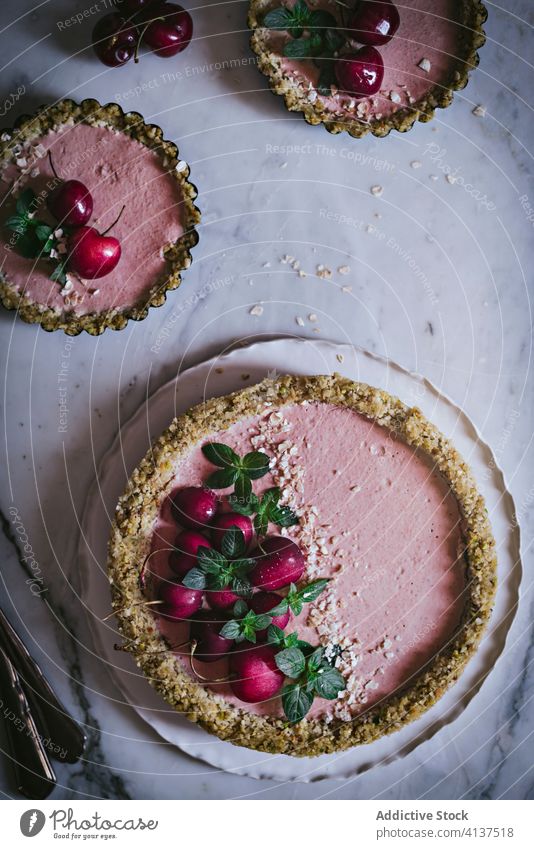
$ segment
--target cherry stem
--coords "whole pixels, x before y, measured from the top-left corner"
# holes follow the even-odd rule
[[[221,683],[225,683],[230,680],[229,676],[225,676],[220,678],[210,680],[210,679],[201,674],[195,666],[194,661],[194,655],[198,645],[197,641],[193,639],[190,645],[190,662],[191,668],[195,676],[200,680],[206,683],[210,684]]]
[[[139,584],[142,591],[145,587],[147,566],[149,560],[157,553],[166,551],[168,552],[172,552],[176,550],[175,548],[165,548],[161,549],[156,549],[146,556],[145,560],[144,560],[139,573]],[[151,574],[149,569],[149,574]]]
[[[50,164],[54,177],[58,180],[60,180],[53,163],[51,152],[52,151],[48,150],[48,157]]]
[[[104,232],[99,235],[104,236],[117,224],[123,213],[125,208],[125,204],[123,206],[117,217],[114,221]]]
[[[150,25],[156,21],[160,21],[164,22],[166,18],[161,16],[150,20],[146,22],[139,36],[136,46],[134,54],[134,63],[139,63],[139,50],[143,37]]]
[[[150,606],[162,604],[162,600],[153,600],[151,601],[144,601],[126,605],[121,608],[114,610],[109,614],[104,617],[101,621],[105,622],[107,621],[117,614],[122,612],[132,607],[143,606]]]

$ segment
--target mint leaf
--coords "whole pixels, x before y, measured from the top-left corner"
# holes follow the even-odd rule
[[[233,610],[234,616],[241,618],[248,612],[248,606],[243,600],[239,600],[235,602]]]
[[[237,576],[232,579],[231,586],[232,591],[236,594],[247,598],[251,596],[253,591],[249,580],[241,576]]]
[[[213,549],[202,546],[200,546],[197,551],[198,567],[204,572],[211,574],[216,574],[227,565],[225,557],[219,552]]]
[[[283,48],[283,55],[288,58],[301,59],[309,58],[313,55],[312,50],[312,41],[311,36],[307,38],[299,38],[285,44]]]
[[[263,26],[275,30],[288,30],[293,20],[293,16],[286,8],[278,8],[267,12],[263,19]]]
[[[240,462],[239,456],[228,446],[222,443],[208,443],[202,447],[202,451],[205,457],[214,465],[223,468],[230,467],[239,468]]]
[[[232,510],[246,516],[250,516],[254,514],[258,508],[259,501],[256,495],[252,493],[245,499],[240,498],[234,493],[229,496],[229,503],[232,508]]]
[[[25,233],[29,226],[29,222],[27,218],[23,216],[19,215],[15,215],[8,218],[5,223],[5,226],[9,229],[19,234]]]
[[[329,61],[322,65],[318,82],[317,89],[320,94],[324,96],[331,96],[331,86],[336,84],[336,79],[334,71],[334,62]]]
[[[269,470],[269,457],[262,452],[255,451],[245,454],[241,462],[242,470],[246,473],[247,477],[253,480],[263,477]]]
[[[232,526],[227,530],[222,539],[221,547],[221,551],[224,556],[229,559],[234,559],[242,556],[245,552],[246,546],[244,534],[238,526]]]
[[[302,602],[307,603],[316,599],[324,590],[328,584],[330,579],[318,579],[303,587],[298,592],[298,596]]]
[[[33,230],[28,229],[16,239],[16,251],[25,258],[37,258],[41,253],[42,246],[40,242],[37,238]],[[51,279],[60,279],[51,276]]]
[[[60,283],[62,287],[66,285],[67,279],[66,272],[67,260],[58,264],[52,271],[49,276],[51,280],[55,281]]]
[[[326,49],[332,54],[338,51],[345,42],[346,40],[344,36],[336,29],[328,28],[324,34],[324,38]],[[334,24],[326,24],[326,26],[332,27],[336,27],[337,25],[334,18]]]
[[[184,577],[182,581],[183,585],[191,589],[205,589],[206,585],[206,577],[200,568],[194,567]]]
[[[225,623],[219,634],[227,639],[235,640],[238,639],[241,633],[241,628],[240,623],[235,620],[231,620]]]
[[[306,688],[299,684],[293,684],[286,688],[282,695],[282,703],[285,715],[291,723],[296,723],[302,720],[308,712],[313,702],[313,694],[309,693]]]
[[[324,647],[319,647],[311,654],[307,660],[307,668],[308,672],[316,672],[319,668],[323,660],[324,652]]]
[[[336,669],[327,664],[319,669],[317,676],[314,680],[313,685],[316,693],[321,697],[330,700],[337,698],[340,692],[346,689],[346,683],[342,674]]]
[[[250,478],[244,473],[239,473],[235,481],[235,489],[234,493],[237,499],[242,503],[246,503],[250,498],[252,494],[252,484]]]
[[[262,537],[267,534],[268,526],[268,520],[267,516],[265,512],[258,512],[254,519],[254,530],[257,537]]]
[[[319,28],[323,29],[330,28],[337,28],[338,24],[335,17],[329,12],[322,10],[316,10],[311,13],[309,21],[309,29]]]
[[[26,216],[31,212],[36,200],[36,196],[34,192],[31,188],[27,188],[22,191],[16,202],[16,210],[19,215]]]
[[[281,527],[290,527],[299,523],[299,518],[289,507],[276,505],[269,510],[269,519],[275,524]]]
[[[214,472],[207,478],[206,485],[213,489],[223,489],[233,485],[236,481],[239,475],[239,470],[232,468],[225,468]]]
[[[283,644],[285,639],[284,632],[282,629],[275,625],[271,624],[267,630],[267,642],[272,645],[279,645]]]
[[[35,232],[38,239],[43,242],[47,242],[52,234],[54,229],[50,226],[42,222],[37,222],[35,229]]]
[[[306,665],[306,661],[303,653],[298,647],[294,647],[284,649],[275,656],[275,662],[277,666],[287,677],[294,678],[298,678],[304,671]]]

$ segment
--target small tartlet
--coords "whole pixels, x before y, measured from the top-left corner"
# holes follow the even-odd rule
[[[248,25],[251,31],[250,45],[257,58],[258,67],[267,78],[272,92],[284,98],[286,107],[289,111],[300,112],[309,125],[323,124],[332,135],[344,132],[355,138],[360,138],[370,133],[377,137],[385,137],[393,130],[405,132],[411,129],[416,122],[428,122],[434,117],[436,108],[447,108],[452,102],[454,92],[462,89],[467,85],[469,74],[479,63],[478,51],[486,41],[483,25],[487,18],[487,11],[481,0],[457,0],[459,23],[462,35],[457,51],[457,62],[448,79],[441,84],[435,85],[420,99],[412,103],[403,105],[387,116],[368,118],[356,114],[341,118],[337,117],[326,109],[322,97],[315,92],[310,99],[310,91],[283,71],[281,55],[271,49],[269,42],[271,31],[263,27],[263,18],[268,11],[284,3],[271,0],[251,0],[248,15]],[[333,9],[312,1],[312,7]]]
[[[496,587],[495,545],[484,502],[469,469],[453,446],[417,409],[409,407],[382,390],[335,375],[308,377],[284,376],[196,406],[173,421],[134,472],[117,507],[110,535],[108,566],[113,608],[126,646],[154,688],[177,711],[221,739],[255,750],[299,756],[313,756],[342,750],[372,741],[403,727],[429,709],[457,679],[470,657],[475,653],[490,615]],[[153,528],[161,507],[172,487],[174,464],[201,441],[243,419],[282,405],[312,401],[338,405],[355,411],[393,432],[398,437],[429,456],[450,487],[461,509],[465,525],[467,596],[460,630],[454,638],[410,684],[348,722],[310,718],[293,725],[278,717],[252,714],[243,707],[230,704],[191,677],[167,645],[160,632],[140,585],[140,569],[150,550]]]
[[[39,324],[47,331],[63,330],[67,334],[73,336],[85,331],[91,335],[99,335],[107,328],[122,330],[130,320],[139,321],[146,317],[150,308],[164,305],[167,291],[175,289],[181,284],[181,272],[189,267],[192,261],[191,250],[198,242],[197,227],[200,221],[200,212],[194,202],[197,196],[197,189],[189,179],[189,166],[180,159],[177,145],[164,138],[162,129],[158,125],[146,123],[138,112],[125,113],[117,103],[101,104],[93,99],[86,99],[79,103],[67,98],[49,106],[43,106],[32,116],[22,115],[12,128],[3,130],[0,137],[0,166],[4,167],[16,161],[21,146],[36,142],[48,132],[82,123],[96,127],[106,127],[142,144],[157,155],[163,167],[176,182],[181,195],[183,233],[174,243],[163,246],[166,265],[164,277],[156,280],[140,303],[134,303],[129,306],[79,314],[67,309],[63,310],[53,309],[24,295],[13,285],[5,274],[0,273],[0,300],[5,309],[16,311],[25,322]],[[98,281],[105,285],[105,277]]]

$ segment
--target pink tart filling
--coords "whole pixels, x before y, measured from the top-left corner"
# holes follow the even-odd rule
[[[103,232],[114,221],[124,204],[124,211],[111,234],[120,241],[122,252],[120,261],[113,271],[99,279],[85,280],[73,273],[68,274],[68,285],[63,288],[49,277],[52,266],[45,260],[26,259],[18,254],[7,238],[3,240],[1,251],[2,271],[7,281],[30,301],[60,312],[73,311],[79,315],[122,309],[145,302],[149,292],[165,274],[168,265],[163,251],[183,234],[183,201],[178,183],[165,169],[158,155],[139,142],[118,131],[79,123],[51,131],[23,149],[15,166],[10,164],[1,174],[5,190],[4,219],[13,213],[15,197],[22,188],[31,187],[42,200],[36,216],[51,224],[55,223],[46,207],[46,198],[56,183],[47,154],[51,150],[55,170],[61,179],[81,181],[90,191],[94,202],[93,215],[88,224]]]
[[[434,86],[449,87],[462,58],[461,47],[466,37],[465,29],[459,22],[461,3],[456,0],[406,0],[398,6],[400,21],[399,28],[389,42],[378,47],[384,64],[384,77],[379,91],[371,97],[358,97],[338,92],[336,85],[332,90],[332,97],[318,93],[319,69],[313,61],[282,58],[281,65],[284,75],[304,89],[310,103],[320,102],[326,110],[341,116],[351,115],[362,120],[386,118],[400,109],[410,109],[423,100]],[[280,56],[285,43],[292,39],[286,32],[269,31],[268,48]],[[338,19],[339,27],[343,27],[337,2],[320,1],[309,6],[315,9],[320,8],[328,11]],[[362,45],[352,42],[355,51]],[[351,52],[345,47],[341,53]],[[286,6],[295,4],[293,0]]]
[[[275,408],[260,416],[248,418],[205,441],[224,442],[241,455],[253,450],[264,450],[274,461],[269,474],[254,483],[257,494],[274,485],[281,487],[282,499],[299,515],[299,524],[281,531],[299,545],[307,563],[303,582],[330,577],[326,590],[289,621],[285,632],[298,631],[299,637],[314,645],[338,645],[344,650],[337,667],[346,679],[346,689],[334,702],[316,698],[308,715],[348,721],[407,685],[457,633],[462,621],[466,595],[466,578],[461,514],[449,487],[427,458],[382,427],[351,410],[323,403],[307,402]],[[179,532],[168,498],[163,504],[154,531],[149,569],[156,582],[172,579],[168,552]],[[213,468],[198,446],[178,461],[171,488],[203,485]],[[205,684],[225,700],[256,714],[283,716],[279,696],[265,702],[243,705],[226,683]],[[171,646],[176,647],[188,640],[189,625],[156,616],[158,627]],[[228,659],[209,663],[195,662],[195,668],[211,682],[228,675]],[[188,645],[175,652],[189,669]],[[223,497],[231,489],[219,491]]]

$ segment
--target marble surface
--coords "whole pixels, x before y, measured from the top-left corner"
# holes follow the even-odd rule
[[[161,125],[189,162],[203,214],[201,238],[182,288],[143,322],[97,339],[48,334],[1,312],[2,379],[1,602],[89,738],[86,763],[60,769],[56,798],[533,798],[534,782],[530,740],[533,730],[532,540],[533,536],[531,314],[528,286],[532,262],[534,189],[531,164],[534,8],[528,0],[511,0],[506,10],[489,3],[488,42],[469,86],[433,122],[383,140],[334,137],[286,112],[255,67],[247,46],[246,2],[200,4],[194,10],[196,38],[186,53],[168,62],[148,55],[122,69],[105,69],[87,48],[94,15],[68,28],[58,25],[77,12],[107,3],[5,1],[1,37],[4,91],[12,95],[0,110],[3,125],[40,104],[66,95],[117,101]],[[149,393],[185,367],[231,346],[282,333],[354,342],[428,376],[467,411],[491,445],[506,474],[522,528],[525,575],[520,605],[502,662],[459,720],[405,758],[342,784],[273,784],[216,772],[165,745],[125,704],[95,654],[78,596],[80,575],[75,556],[80,513],[98,462],[120,427]],[[14,796],[11,772],[2,758],[0,786],[4,796]],[[305,278],[279,259],[286,253],[299,259]],[[317,264],[335,270],[331,280],[317,275]],[[484,118],[471,114],[478,103],[487,107]],[[32,594],[29,579],[37,580],[43,592]],[[249,313],[258,302],[265,308],[259,317]],[[376,184],[384,188],[380,198],[369,191]]]

